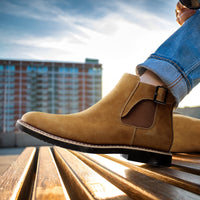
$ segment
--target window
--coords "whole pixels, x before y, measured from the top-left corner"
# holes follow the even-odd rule
[[[6,67],[6,71],[15,71],[15,66],[13,65],[7,65]]]
[[[4,66],[2,65],[0,65],[0,72],[4,70]]]

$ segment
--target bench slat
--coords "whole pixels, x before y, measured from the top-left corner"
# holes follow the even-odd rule
[[[173,160],[179,160],[192,163],[200,164],[200,154],[191,154],[181,153],[179,154],[174,154],[173,156]]]
[[[53,156],[51,151],[49,147],[40,147],[38,157],[37,166],[36,177],[34,186],[34,190],[32,198],[33,199],[41,200],[46,199],[57,199],[59,200],[70,199],[63,183],[58,170]]]
[[[55,154],[55,155],[58,165],[63,173],[64,179],[66,183],[67,187],[71,191],[71,195],[72,199],[106,199],[125,200],[129,200],[132,198],[129,198],[126,194],[110,183],[105,179],[85,164],[79,159],[67,150],[60,148],[56,147],[54,148]],[[70,189],[69,187],[70,184]]]
[[[31,190],[31,183],[34,171],[35,163],[36,148],[32,147],[29,147],[24,150],[19,156],[16,161],[13,162],[9,168],[2,176],[0,182],[0,196],[1,200],[16,199],[28,199],[29,193],[30,188]]]
[[[171,199],[176,200],[183,199],[197,199],[199,200],[199,196],[190,192],[184,190],[151,177],[145,175],[129,168],[119,164],[101,156],[93,154],[87,154],[72,152],[75,155],[96,171],[118,187],[126,193],[131,197],[137,199],[166,199],[164,200]]]
[[[172,165],[173,168],[180,170],[185,171],[189,173],[194,173],[192,174],[200,175],[200,153],[198,157],[198,155],[189,156],[188,154],[177,154],[173,156]]]
[[[151,177],[168,183],[192,192],[198,194],[200,194],[200,178],[198,175],[194,175],[186,172],[181,171],[167,167],[160,167],[162,168],[157,167],[153,167],[149,165],[145,165],[140,164],[140,166],[138,166],[129,161],[125,160],[124,158],[118,157],[117,158],[111,155],[102,155],[102,156],[120,164],[121,164],[130,168],[141,173]]]

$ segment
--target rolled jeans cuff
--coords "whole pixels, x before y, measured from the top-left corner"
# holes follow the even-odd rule
[[[142,75],[147,69],[151,71],[157,75],[163,82],[166,85],[173,95],[175,97],[177,105],[178,105],[183,98],[189,93],[187,82],[185,80],[183,76],[173,64],[169,62],[164,61],[166,60],[151,58],[150,56],[144,63],[137,66],[136,68],[136,72],[138,75]]]

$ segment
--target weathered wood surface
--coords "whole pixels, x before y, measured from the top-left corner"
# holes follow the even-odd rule
[[[31,148],[26,148],[18,158],[10,167],[1,177],[0,182],[0,199],[2,200],[17,199],[28,199],[30,194],[30,190],[32,186],[32,178],[34,175],[34,169],[36,152],[36,148],[32,147],[34,148],[29,147]]]
[[[57,200],[64,199],[70,199],[67,192],[55,162],[54,158],[50,149],[51,148],[45,147],[41,147],[39,151],[37,165],[36,175],[34,187],[33,192],[32,199],[36,199],[40,200],[45,199],[53,199]]]
[[[128,161],[123,158],[119,155],[101,155],[81,153],[67,150],[59,147],[41,147],[37,150],[33,146],[25,149],[15,162],[11,166],[2,176],[0,182],[0,200],[17,199],[35,199],[40,200],[45,199],[89,200],[96,200],[100,199],[115,200],[123,200],[138,199],[143,200],[148,199],[156,200],[160,199],[167,200],[200,200],[200,154],[174,154],[173,159],[172,166],[162,168],[154,167],[140,163]]]

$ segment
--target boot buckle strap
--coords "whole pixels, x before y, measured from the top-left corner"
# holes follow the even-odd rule
[[[156,103],[163,104],[165,105],[166,103],[168,91],[168,89],[162,86],[157,86],[154,94],[154,99],[152,100]]]

